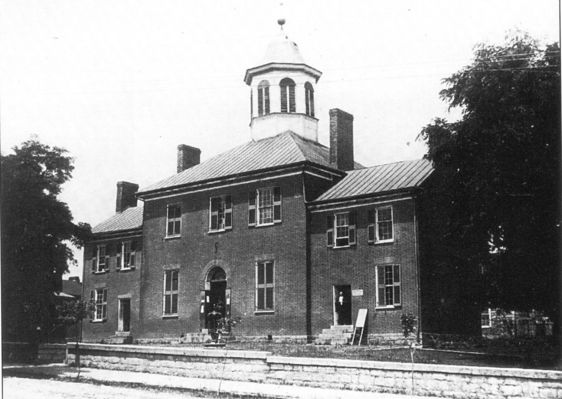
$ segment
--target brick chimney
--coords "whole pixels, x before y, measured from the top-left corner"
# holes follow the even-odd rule
[[[116,212],[120,213],[128,208],[137,206],[137,200],[135,194],[138,190],[139,186],[136,184],[124,181],[118,181],[117,184],[116,207]]]
[[[330,164],[340,170],[344,170],[345,171],[354,169],[353,136],[353,115],[336,108],[329,111],[330,121]]]
[[[198,148],[192,147],[184,144],[180,144],[177,148],[177,174],[200,163],[200,158],[201,150]]]

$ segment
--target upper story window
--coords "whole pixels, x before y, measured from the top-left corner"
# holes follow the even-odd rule
[[[249,193],[249,205],[248,224],[251,226],[270,225],[274,223],[281,223],[281,192],[280,187],[269,187],[267,188],[261,188]]]
[[[394,238],[393,219],[393,213],[392,206],[384,206],[386,207],[381,207],[374,210],[370,210],[368,214],[369,223],[368,230],[368,239],[371,243],[375,242],[378,243],[393,242]]]
[[[296,112],[295,99],[295,82],[288,78],[284,78],[280,83],[281,97],[281,112],[287,112],[291,113]]]
[[[376,307],[393,307],[401,305],[401,292],[400,265],[383,265],[376,267],[377,283],[377,296]]]
[[[355,212],[350,212],[337,213],[334,215],[329,215],[327,218],[327,246],[336,248],[347,247],[356,244]]]
[[[178,204],[172,204],[167,206],[167,221],[166,236],[171,237],[180,236],[181,232],[181,206]]]
[[[92,259],[92,272],[97,273],[104,272],[108,270],[108,258],[105,244],[101,244],[103,245],[98,245],[94,247],[94,251]]]
[[[310,82],[306,82],[305,85],[305,97],[306,115],[313,117],[315,116],[314,107],[314,90],[312,85]]]
[[[134,268],[136,264],[136,241],[124,241],[117,247],[117,251],[116,255],[117,261],[117,268],[123,270]]]
[[[95,307],[93,311],[93,321],[103,321],[107,319],[107,288],[97,288],[99,289],[92,290],[90,294],[90,298]]]
[[[209,231],[213,232],[220,231],[224,231],[232,228],[232,204],[231,195],[226,195],[228,196],[214,197],[210,198],[210,208]]]
[[[270,107],[269,86],[269,82],[266,80],[264,80],[259,83],[258,88],[258,116],[266,115],[270,113]]]

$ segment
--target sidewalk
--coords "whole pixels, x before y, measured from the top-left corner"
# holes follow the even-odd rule
[[[209,393],[214,395],[221,393],[244,397],[330,399],[342,398],[351,399],[384,399],[429,399],[427,396],[416,396],[400,394],[364,392],[345,390],[337,390],[297,386],[212,379],[193,378],[156,374],[122,371],[88,368],[81,368],[79,381],[108,385],[125,385],[137,387],[161,388],[174,390]],[[4,376],[12,376],[36,378],[53,378],[66,381],[76,381],[77,369],[63,364],[48,364],[46,365],[8,365],[3,367]]]

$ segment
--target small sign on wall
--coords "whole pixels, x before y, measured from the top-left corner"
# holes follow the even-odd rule
[[[363,289],[353,289],[352,292],[352,296],[355,297],[359,296],[363,296]]]

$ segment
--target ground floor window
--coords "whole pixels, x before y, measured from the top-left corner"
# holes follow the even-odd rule
[[[256,263],[256,311],[274,311],[274,261],[264,261]]]
[[[107,288],[100,288],[91,291],[91,300],[95,305],[93,316],[93,321],[104,321],[107,317]]]
[[[401,303],[401,294],[400,265],[383,265],[376,267],[377,291],[377,307],[390,307],[399,306]]]
[[[178,311],[178,303],[179,283],[179,279],[178,270],[166,270],[164,276],[164,284],[163,307],[163,314],[167,316],[172,315],[177,315]]]

